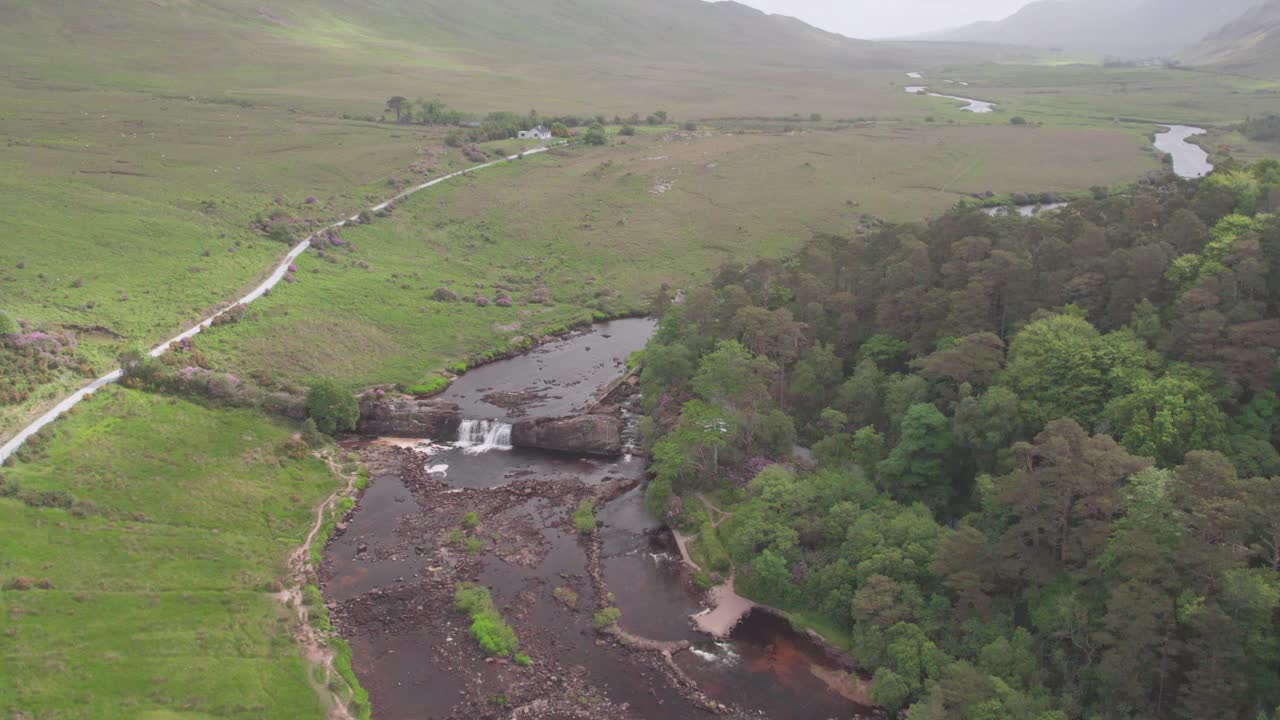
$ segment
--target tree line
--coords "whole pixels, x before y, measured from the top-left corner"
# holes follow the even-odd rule
[[[383,111],[394,116],[396,122],[407,124],[457,126],[447,138],[448,145],[455,146],[465,144],[514,138],[521,132],[545,125],[556,137],[570,137],[576,128],[590,128],[610,124],[631,127],[642,125],[658,126],[673,122],[668,112],[659,110],[643,118],[637,113],[624,117],[616,115],[610,120],[606,115],[586,116],[567,115],[551,116],[540,115],[535,109],[524,115],[507,111],[494,112],[484,115],[477,115],[451,109],[442,100],[409,99],[402,96],[394,96],[387,101]]]
[[[1277,398],[1280,301],[1280,162],[1227,166],[1199,183],[1168,177],[1029,219],[960,208],[926,224],[890,225],[856,237],[819,236],[789,258],[726,267],[676,305],[666,290],[656,297],[660,328],[643,354],[643,433],[653,452],[646,503],[670,523],[696,534],[695,548],[723,578],[733,571],[739,592],[788,611],[845,642],[873,676],[872,699],[912,720],[1030,720],[1174,718],[1280,719],[1280,402]],[[707,500],[730,516],[713,528]]]

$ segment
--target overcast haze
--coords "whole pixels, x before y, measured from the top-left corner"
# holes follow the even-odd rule
[[[1031,0],[737,0],[766,12],[794,16],[818,27],[852,37],[865,38],[897,37],[960,26],[974,21],[1002,19],[1026,4]]]

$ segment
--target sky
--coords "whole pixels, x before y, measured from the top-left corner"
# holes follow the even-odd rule
[[[1031,0],[737,0],[742,3],[766,12],[793,16],[824,29],[857,38],[899,37],[958,26],[980,20],[1002,19],[1026,4]]]

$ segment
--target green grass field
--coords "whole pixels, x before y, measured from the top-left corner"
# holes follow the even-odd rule
[[[599,312],[613,314],[646,309],[648,296],[664,283],[684,287],[727,260],[785,254],[817,232],[849,232],[863,213],[904,220],[938,213],[972,192],[1069,191],[1157,167],[1137,133],[1080,129],[1021,128],[1017,133],[989,126],[923,126],[710,135],[667,132],[638,135],[610,148],[576,147],[528,158],[439,186],[401,204],[391,216],[341,233],[358,251],[330,251],[324,260],[311,251],[298,260],[297,282],[280,286],[240,323],[205,333],[197,342],[219,367],[293,383],[319,376],[337,377],[356,388],[378,383],[416,384],[453,364]],[[436,288],[451,288],[458,296],[483,295],[492,300],[496,284],[510,286],[513,308],[432,301]],[[539,284],[548,287],[553,305],[520,304]],[[1031,166],[1019,160],[1031,153],[1047,160]]]
[[[214,411],[184,401],[118,389],[107,389],[59,424],[43,458],[3,469],[6,489],[20,488],[19,495],[0,497],[0,614],[0,713],[14,718],[288,718],[321,716],[322,707],[291,636],[289,614],[269,593],[291,548],[301,543],[311,521],[310,509],[338,484],[322,462],[286,460],[276,451],[292,431],[249,411]]]

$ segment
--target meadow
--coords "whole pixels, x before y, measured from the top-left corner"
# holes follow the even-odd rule
[[[972,193],[1017,191],[1063,192],[1156,168],[1157,162],[1136,133],[1076,129],[1006,128],[955,125],[826,129],[744,134],[662,131],[620,138],[609,148],[573,147],[523,159],[438,186],[399,204],[389,216],[341,232],[344,247],[303,254],[295,278],[252,307],[243,322],[207,332],[196,341],[217,367],[290,385],[328,375],[357,388],[380,383],[423,384],[455,365],[473,363],[491,351],[512,349],[553,329],[597,317],[648,311],[650,298],[662,284],[686,288],[726,261],[787,254],[816,233],[848,233],[867,215],[899,221],[939,213]],[[541,286],[549,292],[550,303],[525,302]],[[1034,166],[1021,161],[1029,152],[1050,160]],[[449,290],[460,302],[434,300],[437,290]],[[495,304],[499,291],[512,297],[512,308]],[[485,296],[487,307],[465,300]]]
[[[4,468],[0,496],[0,622],[0,663],[0,713],[20,718],[289,718],[322,714],[321,702],[293,640],[291,615],[270,593],[279,589],[288,550],[301,543],[311,523],[311,510],[337,483],[323,461],[286,459],[279,451],[294,429],[248,411],[213,410],[178,399],[111,387],[58,423],[40,458]]]

